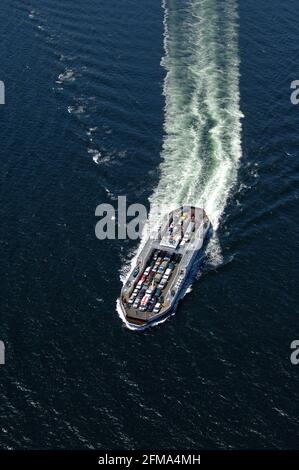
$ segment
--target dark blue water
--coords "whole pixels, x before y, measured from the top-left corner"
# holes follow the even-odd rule
[[[6,365],[0,369],[0,448],[157,448],[298,448],[299,418],[299,366],[290,365],[290,342],[299,337],[297,272],[298,240],[297,196],[299,108],[290,103],[290,82],[299,78],[298,28],[295,0],[264,2],[256,0],[228,1],[225,8],[220,0],[168,0],[168,23],[171,45],[168,62],[162,67],[165,13],[159,0],[2,0],[0,10],[0,79],[6,83],[6,105],[0,107],[1,151],[1,270],[0,339],[6,343]],[[105,202],[115,204],[118,195],[127,195],[129,202],[168,201],[163,190],[167,176],[175,177],[173,162],[181,161],[172,140],[165,141],[179,121],[175,119],[165,126],[165,99],[179,98],[184,97],[180,112],[173,112],[185,122],[192,110],[192,129],[202,132],[200,143],[186,139],[186,148],[193,157],[189,185],[202,197],[209,192],[213,175],[222,175],[223,160],[231,168],[218,185],[211,211],[217,223],[217,263],[213,249],[201,280],[196,283],[175,316],[164,324],[140,334],[127,330],[114,308],[121,286],[121,274],[139,244],[131,241],[98,241],[94,235],[96,205]],[[196,55],[197,48],[189,48],[190,35],[198,34],[194,21],[204,16],[207,26],[196,39],[204,48]],[[185,178],[177,178],[177,194],[185,194],[189,187]],[[211,69],[212,88],[203,74],[202,61]],[[163,96],[165,76],[170,69],[172,81]],[[242,137],[242,156],[231,151]],[[224,160],[216,158],[218,145],[222,145]],[[205,110],[204,132],[200,110]],[[224,131],[208,134],[215,127]],[[179,139],[182,126],[175,127]],[[205,170],[199,174],[200,162]],[[245,117],[240,119],[238,107]]]

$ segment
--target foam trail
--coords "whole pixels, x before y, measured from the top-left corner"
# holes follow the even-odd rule
[[[166,101],[165,116],[165,135],[160,170],[161,174],[159,183],[150,199],[151,207],[150,220],[152,224],[159,214],[165,214],[180,205],[188,203],[204,207],[215,229],[217,229],[229,195],[237,178],[238,165],[241,155],[241,120],[239,88],[238,23],[237,0],[188,0],[184,3],[180,0],[163,0],[165,14],[165,56],[162,62],[167,72],[164,88]]]

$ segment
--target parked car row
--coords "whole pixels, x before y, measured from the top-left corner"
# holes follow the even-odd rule
[[[135,309],[140,309],[142,312],[147,310],[155,313],[159,313],[164,299],[162,295],[162,291],[166,286],[175,268],[177,260],[176,256],[172,256],[168,253],[160,250],[156,250],[150,260],[146,268],[139,279],[131,296],[127,304]]]

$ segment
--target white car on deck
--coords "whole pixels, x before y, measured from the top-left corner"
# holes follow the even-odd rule
[[[156,303],[156,304],[153,311],[155,314],[159,313],[159,312],[161,309],[161,303]]]

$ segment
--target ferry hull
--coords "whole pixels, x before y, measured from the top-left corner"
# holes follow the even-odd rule
[[[192,206],[182,206],[169,214],[157,233],[147,240],[137,259],[136,263],[122,289],[120,301],[120,308],[129,327],[142,330],[146,327],[163,321],[176,312],[179,303],[185,295],[187,290],[191,285],[203,261],[205,243],[208,238],[212,228],[209,220],[203,210]]]

